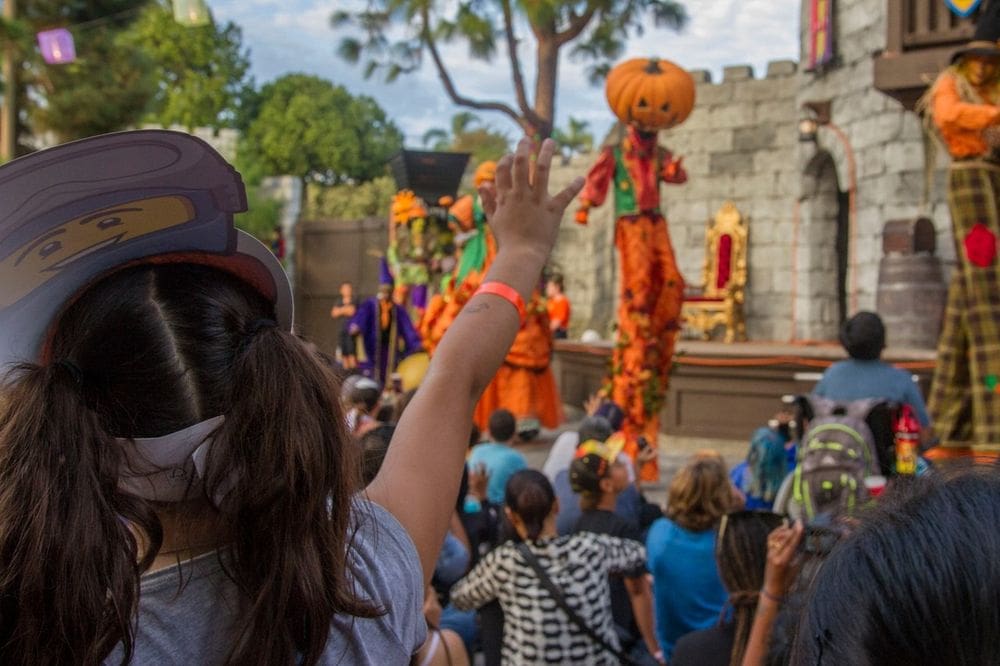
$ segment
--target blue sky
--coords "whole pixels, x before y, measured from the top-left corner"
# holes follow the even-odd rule
[[[375,78],[365,80],[359,67],[339,59],[334,51],[341,35],[330,27],[329,18],[334,9],[359,5],[362,0],[208,0],[217,20],[235,22],[243,28],[245,45],[251,49],[252,73],[260,84],[288,72],[305,72],[321,76],[348,88],[352,93],[372,95],[383,107],[405,134],[409,145],[419,148],[419,139],[427,129],[448,126],[449,118],[460,109],[450,103],[430,65],[389,85]],[[653,28],[630,42],[624,57],[655,56],[670,59],[688,69],[709,69],[717,81],[724,65],[751,64],[758,76],[763,76],[767,62],[779,59],[798,59],[798,35],[800,0],[685,0],[691,20],[682,33]],[[564,57],[560,64],[560,86],[557,102],[557,125],[563,125],[569,115],[587,120],[598,137],[611,125],[611,117],[603,98],[603,90],[587,83],[584,66]],[[489,97],[511,101],[509,74],[505,58],[491,64],[470,59],[463,46],[447,46],[443,54],[462,93],[471,97]],[[516,127],[499,114],[482,113],[481,119],[514,137]],[[524,35],[523,65],[529,77],[533,64],[530,35]]]

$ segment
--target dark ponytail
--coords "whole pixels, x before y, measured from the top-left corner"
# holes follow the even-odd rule
[[[741,511],[724,515],[721,520],[716,540],[715,555],[720,578],[729,595],[728,604],[732,611],[732,622],[734,626],[734,639],[729,662],[731,666],[739,666],[742,662],[752,626],[758,600],[758,591],[763,587],[767,553],[767,541],[769,533],[782,524],[783,518],[777,514],[764,511]]]
[[[514,473],[508,481],[505,491],[505,503],[510,510],[519,517],[524,524],[528,541],[537,541],[544,527],[545,521],[551,512],[556,500],[554,489],[546,476],[537,470],[525,469]]]
[[[0,412],[0,663],[98,664],[121,642],[125,661],[132,657],[140,575],[153,563],[165,536],[153,508],[185,521],[208,525],[220,547],[220,563],[240,593],[236,621],[228,661],[232,664],[315,664],[323,654],[335,613],[370,618],[381,611],[356,595],[351,561],[352,501],[359,484],[360,465],[345,433],[334,375],[296,338],[273,325],[273,305],[240,279],[207,267],[179,264],[128,268],[102,280],[82,294],[57,321],[50,345],[54,359],[72,359],[82,370],[82,385],[68,363],[17,369]],[[226,418],[213,437],[204,469],[204,497],[173,505],[155,505],[119,492],[117,483],[124,439],[163,436],[220,415]],[[189,536],[182,527],[167,536],[182,543]]]
[[[346,539],[351,530],[351,497],[360,484],[360,459],[346,434],[334,375],[293,335],[257,321],[244,328],[244,338],[232,369],[226,420],[217,435],[206,465],[205,494],[219,505],[232,534],[231,560],[222,564],[246,596],[246,614],[229,660],[233,664],[292,664],[299,655],[303,664],[315,664],[322,656],[335,613],[371,618],[382,612],[354,595]]]
[[[122,643],[124,662],[131,659],[134,645],[132,621],[137,607],[139,575],[151,562],[161,542],[158,518],[142,503],[117,491],[120,450],[102,427],[98,416],[85,405],[86,383],[70,363],[56,363],[45,367],[26,365],[15,367],[3,384],[0,405],[0,664],[99,664],[116,645]],[[133,524],[146,542],[142,544],[143,560],[139,561],[140,547],[128,524]]]

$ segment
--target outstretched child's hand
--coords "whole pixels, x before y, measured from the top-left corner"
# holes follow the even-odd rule
[[[556,147],[554,141],[546,139],[532,168],[530,153],[531,141],[524,137],[518,144],[515,154],[503,157],[497,164],[495,184],[484,183],[479,190],[483,207],[497,240],[499,250],[527,253],[536,257],[547,258],[556,240],[559,226],[565,209],[583,187],[584,180],[581,176],[552,197],[548,193],[548,183],[552,158]]]

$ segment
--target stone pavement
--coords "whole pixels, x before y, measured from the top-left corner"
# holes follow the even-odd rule
[[[643,485],[643,489],[648,500],[662,505],[665,501],[667,485],[675,472],[697,451],[704,449],[713,449],[722,454],[730,468],[744,459],[749,445],[749,440],[735,440],[672,436],[661,434],[659,442],[661,479],[659,483]],[[531,467],[541,469],[547,457],[552,443],[560,431],[544,431],[537,443],[520,445],[515,447],[524,454]],[[563,429],[572,428],[576,424],[567,424]]]

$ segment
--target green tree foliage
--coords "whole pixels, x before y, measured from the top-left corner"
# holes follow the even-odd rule
[[[450,131],[439,128],[428,130],[422,137],[423,144],[434,150],[442,151],[466,152],[471,154],[471,165],[473,166],[483,161],[498,159],[509,150],[509,141],[506,136],[482,124],[477,116],[470,112],[460,112],[452,117]]]
[[[52,132],[58,140],[64,141],[121,129],[139,120],[155,90],[151,60],[139,46],[128,43],[124,36],[148,0],[30,0],[18,4],[19,20],[27,28],[19,49],[23,62],[19,95],[22,117],[26,125],[20,132]],[[60,25],[70,27],[76,41],[77,61],[68,65],[45,65],[33,45],[35,31]]]
[[[238,153],[241,171],[252,183],[267,175],[289,174],[311,181],[331,184],[366,181],[385,173],[386,161],[402,147],[402,135],[373,99],[365,96],[353,96],[345,89],[318,77],[302,74],[289,74],[263,86],[260,92],[259,112],[243,135]]]
[[[189,27],[175,22],[169,1],[160,0],[149,5],[128,32],[127,42],[144,50],[150,57],[157,86],[147,112],[147,119],[167,126],[175,124],[190,128],[202,126],[219,127],[233,125],[249,67],[249,52],[242,47],[242,30],[230,21],[221,26],[214,22],[198,27]]]
[[[270,246],[274,230],[280,220],[282,205],[280,201],[264,196],[254,187],[247,187],[248,210],[234,217],[235,226],[249,233],[265,244]]]
[[[353,185],[326,186],[314,183],[307,186],[303,219],[359,220],[370,217],[387,218],[389,214],[392,200],[397,191],[396,184],[390,176],[381,176],[370,181]]]
[[[381,72],[389,82],[422,66],[425,57],[429,57],[450,99],[458,106],[503,113],[531,135],[547,137],[553,130],[559,59],[563,50],[588,63],[592,80],[601,80],[613,61],[622,55],[626,40],[653,25],[681,29],[688,17],[679,0],[445,0],[369,0],[364,11],[338,11],[331,16],[334,28],[351,26],[353,34],[342,39],[337,52],[349,62],[364,62],[366,77]],[[466,43],[471,58],[493,61],[504,46],[510,71],[514,102],[472,98],[461,92],[441,54],[441,44],[458,41]],[[517,46],[527,33],[535,39],[534,98],[530,99]]]
[[[556,141],[562,156],[562,161],[564,165],[569,163],[573,155],[588,152],[592,149],[594,141],[593,135],[589,130],[589,123],[569,116],[568,127],[564,130],[558,128],[553,131],[552,138]]]

